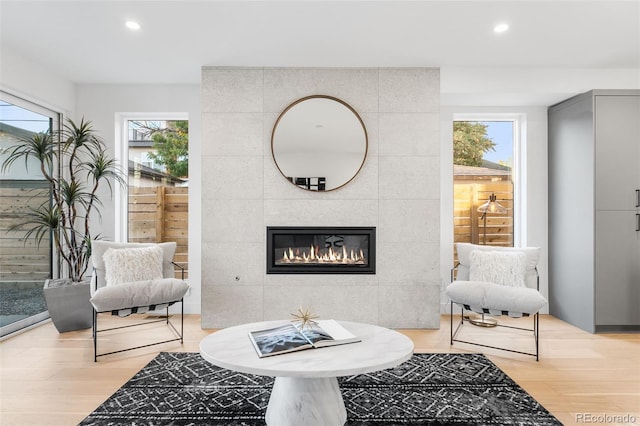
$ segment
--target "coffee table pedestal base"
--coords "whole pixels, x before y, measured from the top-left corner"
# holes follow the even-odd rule
[[[346,411],[341,393],[338,385],[337,378],[308,378],[276,377],[268,405],[265,418],[268,426],[342,426],[346,421]]]

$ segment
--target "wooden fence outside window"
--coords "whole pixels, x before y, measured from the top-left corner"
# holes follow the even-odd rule
[[[0,280],[3,286],[16,285],[20,287],[42,286],[45,280],[50,277],[50,242],[49,235],[45,235],[39,246],[33,237],[25,240],[26,230],[10,230],[11,227],[22,222],[31,208],[35,208],[48,201],[47,184],[42,181],[2,181],[0,188]]]
[[[26,187],[24,182],[10,183],[5,181],[0,188],[0,281],[6,285],[13,283],[40,285],[50,276],[49,238],[45,235],[39,247],[32,238],[25,240],[25,231],[9,231],[11,227],[22,220],[29,207],[35,207],[47,201],[48,197],[44,191]],[[129,192],[129,242],[153,243],[171,241],[177,242],[177,249],[174,261],[182,265],[188,273],[188,188],[180,187],[130,187]]]
[[[174,241],[178,244],[174,261],[185,268],[185,278],[188,272],[188,187],[170,187],[159,186],[155,187],[129,187],[128,228],[128,242],[156,243]],[[175,276],[179,277],[178,271]]]

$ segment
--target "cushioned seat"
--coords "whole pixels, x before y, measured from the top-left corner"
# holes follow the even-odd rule
[[[182,298],[189,288],[188,284],[184,281],[180,279],[170,278],[160,278],[162,279],[149,280],[119,284],[116,286],[108,286],[98,289],[91,298],[91,302],[97,312],[111,312],[116,315],[121,316],[127,316],[133,313],[145,313],[149,311],[164,309],[168,306],[170,302],[174,302]]]
[[[524,287],[509,287],[489,282],[471,281],[456,281],[447,286],[446,295],[457,304],[468,310],[481,314],[500,315],[505,315],[516,318],[534,314],[547,304],[547,300],[535,289]]]

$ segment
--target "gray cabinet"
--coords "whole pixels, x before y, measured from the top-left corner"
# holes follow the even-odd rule
[[[628,230],[635,229],[635,214],[625,211],[597,211],[595,227],[596,231],[595,260],[595,307],[596,331],[600,330],[605,331],[609,329],[615,330],[617,326],[627,326],[640,324],[640,267],[640,239]]]
[[[640,96],[611,96],[601,95],[595,97],[595,121],[594,125],[596,165],[595,170],[596,198],[596,210],[635,210],[637,201],[635,191],[640,189]]]
[[[549,108],[549,301],[551,314],[590,332],[640,330],[640,222],[639,192],[640,188],[640,91],[600,90],[577,96]]]

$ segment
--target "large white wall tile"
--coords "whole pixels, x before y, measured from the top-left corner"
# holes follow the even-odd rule
[[[385,286],[381,285],[379,288],[379,317],[380,325],[392,328],[439,328],[440,322],[440,312],[432,307],[439,303],[440,291],[439,286],[415,285],[417,286]]]
[[[209,285],[237,286],[260,285],[264,283],[266,264],[266,243],[225,243],[211,242],[203,244],[202,262],[203,276],[207,276]]]
[[[280,113],[289,105],[297,100],[310,95],[323,95],[336,97],[347,103],[359,113],[378,111],[378,70],[369,68],[264,68],[264,92],[265,96],[264,111]]]
[[[405,242],[403,243],[387,243],[378,245],[376,255],[376,274],[381,285],[423,285],[427,283],[435,284],[439,281],[440,254],[439,243],[414,242],[416,243]]]
[[[435,113],[381,113],[379,116],[379,125],[378,129],[379,139],[379,155],[384,156],[390,155],[393,156],[435,156],[439,155],[439,144],[435,143],[435,139],[439,139],[439,114]]]
[[[213,112],[263,112],[263,70],[259,68],[233,68],[203,67],[202,74],[202,113]]]
[[[379,279],[378,274],[315,274],[303,275],[304,279],[301,279],[302,276],[297,274],[268,274],[264,279],[265,286],[293,286],[313,288],[329,285],[352,286],[364,287],[363,286],[377,287]]]
[[[263,136],[264,119],[262,113],[203,113],[203,122],[202,156],[260,156],[264,155]]]
[[[380,215],[378,233],[378,243],[383,244],[391,242],[426,242],[431,243],[439,241],[439,200],[379,200],[380,210]]]
[[[416,156],[412,157],[408,156],[399,157],[387,156],[381,156],[379,159],[379,193],[380,199],[439,199],[440,185],[440,162],[439,157],[420,157]]]
[[[214,201],[203,203],[203,229],[208,231],[203,233],[202,239],[203,243],[210,242],[260,242],[264,240],[265,230],[263,223],[263,200],[214,200]],[[204,225],[205,221],[208,225]]]
[[[391,112],[438,112],[440,104],[439,70],[434,68],[396,68],[392,69],[380,69],[380,90],[379,109],[380,113]]]
[[[377,324],[378,320],[378,287],[367,286],[363,287],[341,287],[328,282],[324,285],[313,287],[303,287],[294,285],[270,286],[264,288],[264,312],[265,320],[287,319],[291,318],[291,313],[296,312],[298,308],[307,308],[323,319],[333,319]]]
[[[272,226],[375,226],[378,222],[378,200],[338,200],[316,199],[314,200],[264,200],[264,213],[265,225]]]
[[[263,167],[264,163],[262,156],[256,156],[252,157],[248,156],[227,156],[225,157],[203,157],[203,169],[202,176],[203,188],[207,188],[208,195],[215,199],[220,200],[247,199],[260,199],[263,197],[264,179]]]
[[[264,309],[263,286],[213,286],[203,281],[203,288],[202,301],[203,307],[201,315],[202,328],[220,328],[232,326],[244,323],[263,321],[264,317]]]

